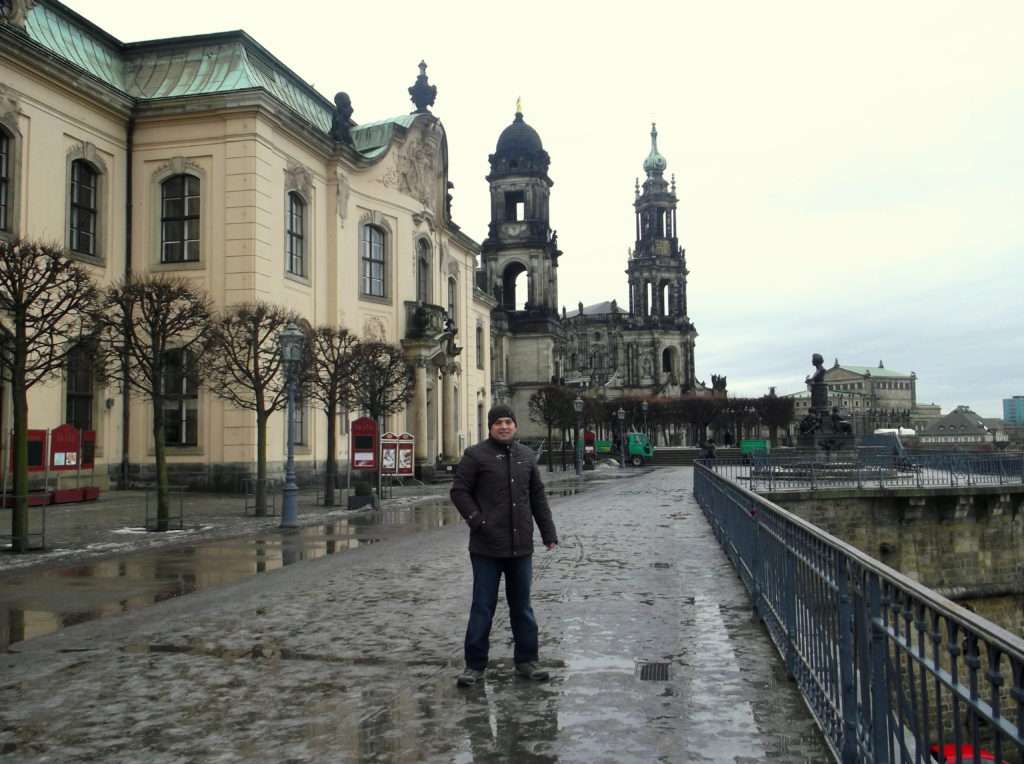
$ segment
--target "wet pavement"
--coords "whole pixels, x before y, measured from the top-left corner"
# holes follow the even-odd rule
[[[195,545],[192,554],[210,554],[203,575],[225,578],[194,593],[13,645],[0,659],[0,753],[20,762],[82,761],[119,762],[352,761],[827,762],[831,757],[760,625],[751,619],[748,599],[692,497],[690,468],[676,468],[589,485],[582,495],[553,498],[562,546],[535,556],[534,604],[541,630],[542,663],[556,671],[554,681],[536,685],[513,677],[507,615],[500,605],[493,635],[492,663],[483,686],[465,691],[455,687],[470,590],[465,528],[442,506],[403,510],[412,519],[389,526],[366,513],[365,525],[308,529],[263,548],[265,574],[232,575],[259,565],[253,540],[236,540],[233,546]],[[113,594],[151,598],[157,577],[138,576]],[[163,568],[187,565],[180,557]]]

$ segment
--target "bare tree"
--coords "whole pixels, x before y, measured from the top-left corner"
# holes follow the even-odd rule
[[[86,269],[67,257],[60,247],[20,240],[0,241],[0,311],[11,330],[4,339],[3,364],[11,385],[14,435],[11,445],[14,456],[13,484],[15,499],[11,530],[13,551],[20,554],[29,550],[28,506],[28,390],[36,384],[53,376],[64,367],[68,354],[95,330],[93,322],[98,292]]]
[[[351,382],[351,402],[354,407],[365,411],[370,417],[379,422],[383,417],[401,411],[411,401],[414,391],[414,378],[413,369],[400,347],[379,341],[360,342],[354,352]]]
[[[546,425],[547,431],[547,467],[549,472],[553,471],[551,440],[552,429],[557,426],[562,425],[571,417],[573,411],[572,404],[572,398],[565,388],[555,385],[547,385],[535,391],[528,401],[529,417],[535,422]]]
[[[212,352],[206,366],[216,395],[237,407],[255,412],[257,428],[257,472],[255,514],[263,517],[267,512],[267,427],[270,416],[287,406],[287,378],[281,357],[278,339],[281,332],[289,323],[299,324],[300,320],[296,313],[283,307],[261,302],[233,306],[214,323]],[[307,338],[306,351],[309,356],[309,342]],[[305,370],[309,369],[310,363],[304,363]]]
[[[106,290],[101,318],[103,343],[108,364],[121,366],[128,372],[121,380],[122,387],[134,388],[152,402],[152,425],[157,483],[157,531],[167,531],[169,524],[169,497],[166,455],[168,402],[182,395],[198,395],[199,365],[204,360],[210,337],[212,306],[204,291],[184,278],[156,274],[129,277]],[[197,426],[194,419],[189,420],[188,410],[173,413],[172,425],[184,428],[184,440],[188,442],[190,431]]]
[[[340,410],[348,407],[351,395],[351,381],[359,343],[357,338],[342,327],[321,326],[315,330],[312,337],[313,375],[310,386],[310,396],[322,403],[327,419],[327,454],[324,493],[326,506],[334,506],[334,493],[337,477],[336,441],[338,416]]]

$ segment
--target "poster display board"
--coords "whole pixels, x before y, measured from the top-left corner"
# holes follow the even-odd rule
[[[28,469],[29,473],[45,471],[47,464],[47,430],[29,429],[27,435]],[[9,469],[12,473],[14,469],[14,449],[10,448]],[[12,430],[9,443],[14,443],[14,434]]]
[[[414,467],[415,437],[409,433],[396,434],[389,432],[383,435],[381,439],[381,471],[382,475],[402,477],[412,477],[414,473]]]
[[[376,422],[371,417],[362,417],[353,421],[350,428],[350,463],[352,469],[361,470],[374,470],[378,468],[377,448],[378,440],[378,430]]]
[[[50,441],[50,469],[55,472],[68,471],[77,471],[79,467],[80,441],[80,431],[72,425],[64,424],[52,430]]]

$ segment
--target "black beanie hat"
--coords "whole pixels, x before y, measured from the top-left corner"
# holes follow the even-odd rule
[[[515,415],[511,407],[505,404],[495,404],[490,410],[488,414],[488,430],[499,418],[510,418],[517,424]]]

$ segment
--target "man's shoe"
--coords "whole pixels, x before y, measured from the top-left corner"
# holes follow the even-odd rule
[[[539,668],[537,663],[533,662],[525,662],[515,664],[515,670],[516,674],[524,678],[536,681],[545,681],[549,679],[550,675],[548,671]]]
[[[484,672],[481,670],[477,670],[467,667],[463,671],[457,678],[457,685],[461,687],[466,687],[473,686],[483,681]]]

